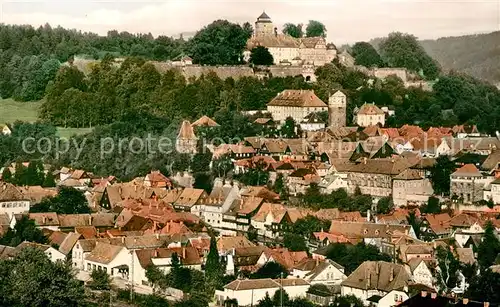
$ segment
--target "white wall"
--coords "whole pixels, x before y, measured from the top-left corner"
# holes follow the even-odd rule
[[[409,297],[405,292],[393,290],[379,300],[377,307],[390,307],[395,306],[408,299]]]
[[[11,217],[15,214],[17,214],[25,213],[29,212],[30,206],[30,201],[28,200],[23,200],[21,201],[12,201],[0,202],[0,214],[5,213],[9,214],[9,218],[13,218]]]

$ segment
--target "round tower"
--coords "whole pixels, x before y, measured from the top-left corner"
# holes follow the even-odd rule
[[[340,90],[335,93],[329,97],[328,105],[329,119],[329,126],[334,128],[345,127],[346,125],[347,101],[347,96]]]
[[[257,18],[257,20],[255,23],[255,30],[254,35],[257,37],[273,35],[274,31],[273,23],[272,22],[270,17],[264,12]]]

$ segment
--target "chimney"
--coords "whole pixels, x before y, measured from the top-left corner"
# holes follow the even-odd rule
[[[158,252],[155,248],[154,253],[154,258],[157,258],[158,256]]]
[[[182,249],[182,259],[185,259],[186,257],[186,251],[184,246]]]
[[[438,293],[435,292],[431,293],[431,297],[432,299],[436,299],[437,298],[437,294]]]
[[[394,268],[391,268],[390,273],[390,277],[389,281],[392,282],[394,279]]]
[[[484,307],[489,307],[490,305],[490,303],[488,302],[484,302]]]
[[[121,240],[122,244],[125,244],[125,237],[123,236],[122,235]]]
[[[137,185],[134,185],[134,192],[137,192]]]
[[[159,240],[159,233],[156,233],[155,236],[156,236],[156,240]]]
[[[367,164],[367,159],[365,156],[363,159],[363,164],[367,165],[365,164]]]
[[[92,215],[89,215],[89,226],[92,226],[93,219]]]
[[[427,295],[427,291],[421,291],[421,297],[426,297]]]
[[[463,298],[463,305],[467,305],[469,301],[469,299],[467,298]]]

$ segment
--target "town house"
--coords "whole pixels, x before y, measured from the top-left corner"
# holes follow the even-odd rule
[[[374,304],[379,307],[387,307],[394,306],[408,299],[408,286],[411,281],[411,277],[403,265],[396,264],[382,261],[365,261],[350,275],[341,284],[341,291],[342,295],[353,295],[362,300],[365,305]]]
[[[494,176],[485,176],[478,170],[474,164],[466,164],[451,174],[450,179],[451,183],[450,190],[450,194],[461,202],[470,203],[479,201],[483,199],[483,191],[486,185],[494,181]]]
[[[410,167],[408,161],[402,158],[372,159],[363,158],[362,162],[354,164],[347,169],[347,189],[348,193],[353,194],[358,186],[362,194],[370,195],[376,199],[390,196],[393,190],[392,188],[393,178],[400,174],[405,170]]]
[[[328,111],[328,106],[322,100],[318,98],[312,90],[285,90],[279,94],[267,104],[267,109],[275,121],[279,122],[283,122],[290,116],[297,124],[303,121],[305,117],[311,113],[324,112]]]
[[[9,183],[2,182],[4,183],[0,183],[0,214],[5,213],[11,218],[16,214],[26,213],[29,212],[30,206],[30,200],[25,196],[21,192],[17,187]]]

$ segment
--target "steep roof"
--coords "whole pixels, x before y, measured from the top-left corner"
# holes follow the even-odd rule
[[[259,19],[270,19],[270,18],[264,10],[262,13],[258,18]]]
[[[17,187],[12,184],[8,183],[1,183],[0,186],[0,202],[7,201],[13,201],[30,200],[21,193],[21,192]]]
[[[197,201],[202,197],[205,192],[206,195],[206,193],[203,189],[185,188],[175,202],[176,205],[180,205],[184,206],[191,207],[196,204]]]
[[[452,176],[456,176],[475,177],[482,177],[482,175],[475,165],[471,164],[467,164],[456,170],[453,174],[452,172]]]
[[[242,236],[236,236],[234,237],[222,237],[217,240],[217,247],[218,251],[228,251],[234,248],[251,247],[255,246],[255,244],[248,240],[246,237]]]
[[[163,248],[149,249],[145,249],[135,250],[140,263],[141,267],[145,269],[149,265],[154,263],[153,259],[164,258],[171,258],[174,253],[177,254],[182,265],[197,265],[201,264],[201,259],[198,252],[196,248],[192,247],[180,247],[176,248]]]
[[[86,260],[104,264],[111,262],[118,254],[123,248],[123,246],[118,246],[100,242],[96,242],[94,249],[85,257]]]
[[[333,220],[331,224],[330,231],[328,232],[335,234],[341,234],[347,237],[356,238],[378,238],[389,237],[395,233],[404,234],[408,234],[412,226],[404,225],[399,225],[379,224],[367,222],[351,222],[337,221]]]
[[[404,287],[409,285],[411,278],[404,266],[397,264],[381,261],[365,261],[345,280],[340,285],[365,290],[379,290],[385,292],[389,292],[393,290],[401,289]]]
[[[203,116],[193,123],[192,122],[191,126],[200,126],[213,127],[220,126],[214,120],[209,117],[205,115],[203,115]]]
[[[316,96],[314,92],[310,90],[285,90],[278,94],[267,106],[275,106],[298,107],[328,107],[320,98]]]
[[[299,40],[295,38],[288,35],[279,34],[277,35],[255,36],[250,38],[247,42],[247,50],[251,50],[258,46],[263,46],[267,48],[273,47],[288,48],[299,48]]]
[[[331,266],[335,267],[336,269],[343,273],[344,271],[344,267],[337,263],[329,259],[326,259],[326,260],[319,262],[317,266],[308,273],[305,277],[308,280],[313,280],[326,269],[330,267]]]
[[[282,284],[284,287],[297,286],[305,286],[310,284],[303,279],[296,278],[279,280],[275,280],[268,278],[264,279],[250,279],[242,280],[238,279],[224,286],[224,288],[235,291],[239,291],[257,289],[263,289],[280,288]]]
[[[374,104],[370,104],[364,103],[366,104],[363,104],[358,112],[358,115],[383,115],[384,113],[379,107]]]
[[[482,163],[481,168],[485,170],[492,170],[497,167],[497,166],[500,162],[500,149],[496,150],[493,150],[491,154],[487,156],[486,160]]]
[[[457,248],[456,251],[458,258],[458,260],[462,263],[468,264],[472,264],[476,262],[474,255],[473,249],[471,248]]]
[[[349,165],[346,170],[347,172],[365,173],[382,174],[396,176],[394,175],[398,175],[406,169],[410,167],[411,165],[408,160],[401,158],[392,158],[388,159],[368,159],[364,160],[360,163]]]
[[[59,251],[65,255],[68,255],[71,251],[74,246],[79,239],[81,235],[78,233],[76,233],[70,232],[65,238],[63,242],[61,243],[59,247]]]
[[[188,120],[184,120],[181,125],[181,127],[177,138],[180,139],[197,139],[197,138],[194,132],[193,128]]]

